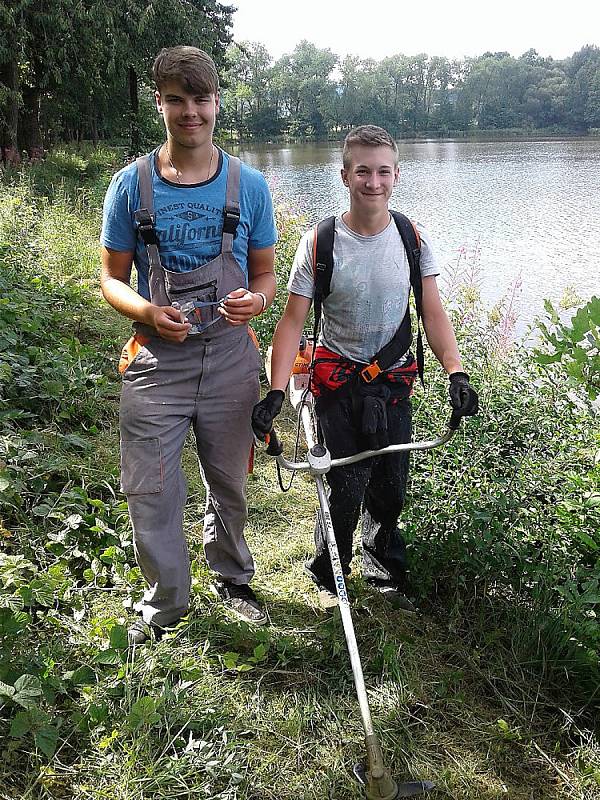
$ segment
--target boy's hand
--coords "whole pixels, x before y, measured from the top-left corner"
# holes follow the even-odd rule
[[[456,372],[449,375],[450,386],[449,387],[450,403],[455,412],[460,416],[469,416],[476,415],[479,411],[477,394],[470,384],[468,374],[461,372]]]
[[[285,395],[282,390],[270,390],[262,401],[256,404],[252,412],[252,429],[259,440],[264,441],[266,436],[272,432],[274,419],[280,412]]]
[[[220,314],[224,316],[228,323],[234,326],[239,326],[247,323],[262,311],[262,298],[258,295],[244,288],[238,288],[228,294],[222,305],[218,310]]]
[[[151,320],[149,324],[153,326],[157,331],[159,336],[168,341],[182,343],[187,337],[189,331],[192,327],[190,323],[181,321],[181,314],[180,310],[169,306],[158,306],[152,305],[150,314]]]

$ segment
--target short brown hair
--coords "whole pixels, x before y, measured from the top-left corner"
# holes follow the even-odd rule
[[[398,165],[399,154],[397,144],[386,130],[380,127],[372,125],[364,125],[352,129],[345,137],[342,156],[344,169],[349,169],[351,162],[351,148],[356,145],[371,147],[375,147],[386,146],[392,149],[394,156],[394,164]]]
[[[154,62],[152,72],[154,82],[159,92],[164,84],[171,81],[176,81],[180,83],[186,92],[201,94],[217,94],[219,90],[219,81],[215,63],[206,52],[195,47],[187,46],[177,46],[169,48],[163,48],[159,53]]]

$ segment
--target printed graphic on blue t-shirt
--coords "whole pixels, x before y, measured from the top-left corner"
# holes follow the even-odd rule
[[[194,186],[173,184],[165,180],[157,173],[155,163],[157,150],[151,155],[155,218],[161,261],[166,270],[178,272],[189,271],[207,263],[220,255],[229,157],[220,150],[218,170],[211,180]],[[135,251],[134,261],[138,274],[138,292],[149,300],[147,252],[137,232],[134,214],[140,205],[136,164],[131,164],[113,177],[105,198],[101,242],[105,247],[119,251]],[[247,278],[247,256],[249,248],[260,249],[272,246],[277,238],[273,215],[272,201],[265,179],[261,173],[243,164],[240,179],[240,218],[233,245],[233,255]]]
[[[218,255],[220,250],[223,210],[206,203],[190,201],[173,203],[155,208],[156,222],[160,244],[161,259],[164,266],[171,271],[187,271],[203,265]]]

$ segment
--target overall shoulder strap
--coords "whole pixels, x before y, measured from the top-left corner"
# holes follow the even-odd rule
[[[136,164],[138,172],[138,177],[140,196],[140,209],[146,209],[152,217],[154,214],[154,209],[151,170],[151,154],[147,154],[136,159]]]
[[[138,175],[138,181],[140,197],[140,206],[134,213],[134,217],[137,224],[139,233],[147,247],[159,245],[154,225],[154,209],[150,154],[140,157],[136,159],[136,164]]]
[[[396,211],[390,211],[404,245],[410,269],[410,281],[414,297],[417,317],[417,351],[416,356],[418,372],[421,383],[424,384],[424,356],[421,327],[422,309],[422,279],[420,267],[421,249],[421,240],[415,225],[406,215]]]
[[[234,156],[228,154],[228,169],[224,215],[221,251],[223,253],[232,251],[233,243],[240,220],[240,186],[241,164],[240,159]]]
[[[145,244],[151,266],[158,264],[160,268],[160,260],[158,249],[159,242],[155,227],[154,207],[151,168],[151,154],[139,157],[136,161],[140,199],[140,206],[133,214],[138,227],[138,232]]]
[[[155,226],[155,222],[151,163],[152,153],[136,159],[140,199],[140,208],[134,212],[134,217],[137,224],[139,234],[145,244],[149,263],[148,280],[151,302],[164,303],[167,296],[164,285],[164,272],[160,258],[159,241]]]

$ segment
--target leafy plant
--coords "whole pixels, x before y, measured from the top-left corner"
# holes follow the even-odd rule
[[[589,302],[579,308],[568,324],[563,323],[553,305],[547,300],[544,305],[547,315],[546,321],[538,320],[537,324],[542,336],[543,349],[539,348],[534,351],[537,362],[543,365],[561,364],[570,386],[583,391],[593,402],[600,394],[600,297],[593,297]]]

